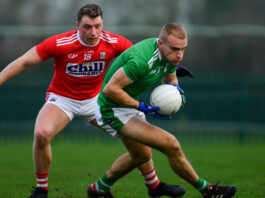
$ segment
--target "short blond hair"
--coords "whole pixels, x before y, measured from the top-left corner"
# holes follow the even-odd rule
[[[163,26],[161,30],[159,35],[159,39],[160,39],[165,42],[167,41],[167,37],[170,35],[172,35],[180,39],[184,39],[187,38],[187,34],[185,29],[181,24],[177,23],[169,23],[171,24],[167,24]]]

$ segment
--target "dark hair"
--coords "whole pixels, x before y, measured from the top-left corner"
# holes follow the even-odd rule
[[[91,18],[95,18],[99,16],[101,16],[103,19],[103,13],[100,6],[96,4],[86,4],[86,5],[80,8],[77,14],[77,20],[79,23],[84,15],[85,15]]]

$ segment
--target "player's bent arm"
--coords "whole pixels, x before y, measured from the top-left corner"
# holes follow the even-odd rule
[[[169,82],[174,85],[178,85],[178,80],[176,76],[176,72],[168,74],[162,79],[162,84],[167,84],[165,83]]]
[[[42,61],[38,54],[36,50],[36,47],[33,47],[23,55],[15,60],[9,64],[1,71],[0,76],[0,85],[1,85],[5,82],[18,74],[23,70],[28,67],[30,67],[42,62]]]
[[[117,70],[110,80],[106,85],[103,90],[103,93],[118,103],[121,104],[125,105],[132,108],[138,109],[139,105],[139,101],[136,100],[127,94],[123,89],[126,86],[132,83],[132,81],[128,78],[126,74],[124,73],[123,68],[119,68],[121,69]]]

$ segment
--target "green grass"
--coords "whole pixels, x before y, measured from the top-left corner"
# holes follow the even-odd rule
[[[184,143],[182,146],[185,153],[200,177],[204,178],[214,183],[220,180],[222,184],[232,184],[238,186],[238,192],[235,197],[242,198],[261,198],[265,197],[265,159],[264,155],[265,145],[261,143],[257,145],[251,144],[217,144],[213,145],[208,143],[205,145]],[[105,173],[116,157],[125,152],[125,148],[118,142],[114,141],[109,143],[105,142],[66,142],[60,140],[52,143],[53,153],[53,161],[49,177],[49,198],[77,198],[86,197],[85,191],[87,187]],[[32,160],[31,143],[5,143],[1,142],[0,147],[0,198],[19,198],[29,196],[31,186],[35,186],[35,179]],[[116,182],[112,190],[113,195],[118,198],[143,198],[148,197],[144,182],[137,169]],[[198,198],[202,196],[190,185],[173,173],[168,164],[166,157],[157,151],[153,151],[153,157],[155,164],[156,170],[160,180],[173,184],[178,184],[185,187],[187,192],[183,198]]]

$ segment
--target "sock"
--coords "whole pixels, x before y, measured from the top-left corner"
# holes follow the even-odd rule
[[[105,193],[109,192],[111,188],[115,182],[116,181],[112,181],[107,178],[106,174],[104,174],[96,183],[92,184],[91,188],[93,189],[91,190],[94,190],[98,192],[102,192]]]
[[[160,181],[157,176],[155,170],[155,168],[152,169],[152,170],[146,173],[141,173],[145,180],[146,185],[151,189],[154,189],[159,185]]]
[[[46,173],[39,173],[35,172],[37,184],[37,187],[40,187],[48,191],[48,172]]]
[[[201,178],[199,178],[199,180],[193,185],[196,189],[202,193],[206,193],[208,190],[208,186],[211,184],[205,180]]]

